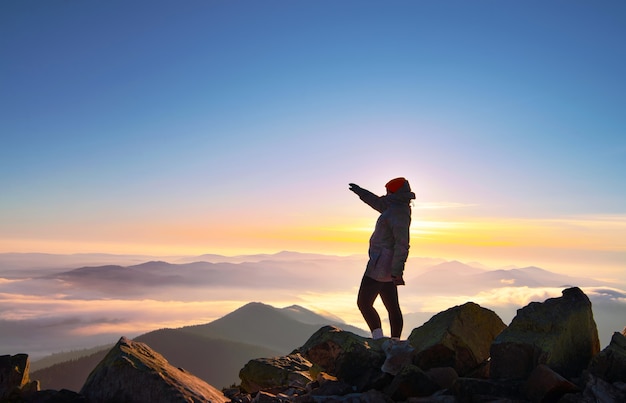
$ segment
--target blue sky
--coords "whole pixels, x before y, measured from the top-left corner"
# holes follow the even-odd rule
[[[603,253],[623,267],[626,245],[615,238],[626,234],[626,113],[626,47],[626,3],[619,1],[502,2],[498,1],[70,1],[3,1],[0,6],[0,127],[3,146],[0,150],[0,223],[1,252],[25,251],[178,252],[304,249],[330,252],[331,235],[318,233],[307,240],[307,227],[342,228],[372,224],[373,217],[346,189],[350,181],[382,193],[385,181],[396,176],[407,176],[418,196],[413,221],[446,223],[554,220],[572,225],[593,221],[580,232],[595,240],[614,239]],[[367,248],[362,237],[335,250],[351,252]],[[574,248],[595,251],[580,235]],[[414,237],[414,249],[419,255],[430,252]],[[445,245],[431,251],[446,253]]]

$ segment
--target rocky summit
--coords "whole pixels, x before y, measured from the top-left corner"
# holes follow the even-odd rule
[[[534,302],[519,310],[509,326],[500,333],[491,345],[491,379],[526,379],[537,365],[544,364],[567,377],[578,376],[588,366],[590,361],[600,350],[598,334],[589,299],[579,288],[572,288],[562,291],[562,297],[549,299],[542,303]]]
[[[220,391],[183,369],[172,366],[165,358],[145,344],[122,338],[93,370],[79,393],[67,391],[41,390],[38,382],[29,380],[28,355],[0,356],[0,401],[33,403],[72,402],[136,402],[329,403],[440,402],[444,403],[493,402],[626,403],[626,331],[615,332],[609,345],[601,352],[590,302],[582,290],[574,287],[563,290],[561,297],[533,303],[520,309],[508,327],[494,312],[471,302],[441,312],[413,331],[407,340],[373,339],[357,335],[334,326],[325,326],[314,332],[304,344],[285,356],[251,359],[240,371],[241,384]]]

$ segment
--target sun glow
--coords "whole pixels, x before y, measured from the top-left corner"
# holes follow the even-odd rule
[[[602,250],[626,250],[626,239],[620,236],[626,232],[626,217],[622,216],[600,217],[583,217],[543,219],[481,218],[468,218],[463,220],[447,221],[431,221],[424,219],[414,223],[410,232],[422,241],[446,244],[457,244],[483,246],[552,247],[559,248],[563,247]]]
[[[444,208],[437,203],[437,208],[425,209],[420,212],[430,211],[434,214],[415,214],[411,226],[411,255],[436,257],[461,260],[472,259],[487,262],[491,259],[498,259],[500,264],[542,264],[557,262],[570,264],[596,258],[596,265],[612,266],[603,275],[613,277],[626,252],[626,216],[622,215],[558,217],[546,219],[483,217],[461,217],[453,214],[454,208]],[[128,224],[123,237],[104,233],[96,240],[75,234],[64,239],[2,239],[3,252],[86,253],[143,254],[156,256],[195,255],[214,253],[226,255],[270,253],[286,250],[315,253],[345,255],[367,253],[368,241],[375,225],[376,215],[322,219],[316,220],[310,217],[305,220],[265,226],[259,223],[233,224],[224,227],[201,222],[151,225],[147,227]]]

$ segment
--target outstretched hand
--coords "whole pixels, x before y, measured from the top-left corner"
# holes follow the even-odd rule
[[[352,192],[356,192],[356,191],[361,188],[357,185],[353,183],[349,183],[349,190],[354,191]]]

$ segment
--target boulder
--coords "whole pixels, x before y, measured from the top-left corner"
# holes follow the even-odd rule
[[[497,336],[491,346],[491,354],[490,375],[492,379],[507,380],[526,379],[537,365],[544,364],[566,378],[571,378],[580,374],[589,364],[593,356],[599,352],[599,341],[597,329],[593,316],[591,303],[586,295],[577,287],[564,289],[561,297],[548,299],[544,303],[534,302],[519,310],[509,326]]]
[[[390,396],[391,396],[394,401],[405,401],[410,397],[417,397],[430,396],[438,390],[440,389],[439,385],[432,380],[428,375],[428,374],[418,367],[412,364],[404,367],[393,379],[390,385],[385,389],[385,393]]]
[[[385,353],[386,358],[381,368],[382,371],[395,376],[407,365],[411,364],[415,349],[411,345],[408,341],[404,341],[389,339],[382,343],[383,350]]]
[[[626,382],[626,329],[621,333],[615,332],[608,346],[593,358],[589,367],[589,371],[596,376],[605,380],[611,383],[616,382]]]
[[[18,354],[14,355],[4,355],[0,356],[0,401],[9,398],[10,395],[21,394],[22,388],[36,389],[36,384],[34,384],[29,388],[30,380],[29,376],[30,362],[27,354]]]
[[[362,337],[350,332],[342,330],[333,326],[324,326],[311,336],[303,346],[298,349],[302,356],[325,371],[341,380],[356,386],[359,391],[370,389],[375,383],[384,378],[381,369],[386,357],[382,347],[383,339],[378,340]]]
[[[454,385],[457,379],[458,379],[458,375],[454,369],[450,367],[442,367],[440,368],[432,368],[426,371],[426,374],[438,385],[440,389],[451,389]]]
[[[65,389],[59,390],[45,390],[39,391],[32,395],[28,397],[24,398],[23,403],[89,403],[86,397],[76,392]]]
[[[201,402],[224,403],[229,400],[217,389],[184,370],[170,365],[165,358],[145,344],[132,341],[126,338],[122,337],[90,374],[80,392],[91,402],[95,403],[106,402],[151,402],[155,403],[180,402]]]
[[[330,395],[340,396],[352,393],[354,391],[351,385],[345,382],[337,380],[327,380],[318,384],[319,386],[311,391],[309,395],[316,396],[332,396]]]
[[[507,327],[495,312],[481,307],[473,302],[469,302],[459,306],[453,307],[434,316],[423,325],[413,330],[408,339],[416,351],[413,361],[417,366],[425,370],[437,367],[453,367],[460,376],[466,376],[486,361],[489,357],[491,342]]]
[[[256,395],[252,401],[252,403],[283,403],[288,401],[288,399],[284,398],[281,397],[271,393],[263,391],[259,391]]]
[[[523,381],[496,381],[489,379],[482,379],[465,377],[457,379],[454,385],[455,396],[457,396],[464,402],[528,402],[525,398]]]
[[[406,403],[458,403],[463,401],[454,396],[436,393],[434,395],[427,397],[413,397],[406,400]],[[497,403],[509,403],[505,401],[501,401]],[[496,403],[495,401],[491,403]]]
[[[596,377],[587,372],[586,376],[585,389],[582,395],[583,399],[582,400],[586,402],[603,402],[618,403],[626,402],[626,390],[621,389],[617,386],[619,382],[612,384],[600,378]]]
[[[298,353],[293,353],[287,356],[271,358],[262,358],[250,360],[241,370],[239,374],[241,381],[241,388],[249,393],[255,393],[261,390],[270,391],[278,391],[293,387],[304,388],[313,378],[310,372],[313,364],[303,357]]]
[[[341,396],[331,395],[333,396],[320,396],[306,395],[297,397],[292,401],[295,403],[395,403],[390,397],[379,391],[374,389],[372,389],[365,392],[352,393]]]
[[[532,402],[556,402],[566,394],[580,392],[578,387],[550,369],[550,368],[540,363],[532,372],[526,382],[525,389],[526,395]]]

